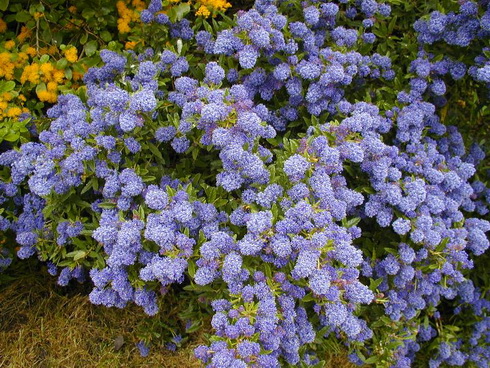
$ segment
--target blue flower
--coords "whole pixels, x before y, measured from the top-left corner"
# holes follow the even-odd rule
[[[240,66],[245,69],[250,69],[254,67],[257,61],[257,59],[259,55],[257,51],[254,46],[250,45],[246,45],[238,54]]]

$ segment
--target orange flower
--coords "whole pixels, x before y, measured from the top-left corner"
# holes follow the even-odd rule
[[[31,36],[32,32],[28,27],[24,26],[21,27],[21,31],[20,33],[17,37],[17,38],[20,42],[24,42],[25,40],[26,39]]]
[[[77,81],[82,79],[83,78],[83,74],[75,71],[73,71],[72,77],[73,81]]]
[[[134,49],[135,45],[136,47],[137,42],[135,41],[129,41],[125,43],[125,49]]]
[[[48,48],[48,52],[52,55],[53,55],[58,52],[58,50],[57,46],[53,45],[52,45]]]
[[[15,41],[11,40],[7,41],[4,44],[5,49],[10,50],[15,47]]]
[[[6,31],[7,30],[7,26],[6,22],[2,19],[0,17],[0,33],[2,33]]]

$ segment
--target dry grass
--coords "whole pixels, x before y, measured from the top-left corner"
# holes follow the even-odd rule
[[[119,310],[92,305],[88,300],[87,296],[74,292],[67,294],[65,290],[55,285],[54,278],[34,272],[35,276],[23,277],[10,283],[0,291],[0,367],[17,368],[76,368],[105,367],[115,368],[132,367],[175,367],[184,368],[201,366],[193,356],[193,350],[200,342],[193,339],[183,348],[174,353],[164,349],[153,349],[149,356],[142,358],[134,344],[137,340],[135,329],[141,319],[145,317],[141,309],[135,306]],[[347,360],[341,348],[333,346],[326,367],[344,368],[353,367]],[[123,336],[125,343],[120,350],[114,351],[114,340],[118,335]]]
[[[186,348],[174,353],[163,349],[153,352],[146,358],[141,357],[134,344],[137,340],[134,331],[136,325],[144,316],[139,307],[131,307],[119,310],[92,305],[84,294],[64,295],[56,292],[57,288],[52,281],[44,277],[36,278],[31,277],[18,280],[10,284],[0,292],[0,367],[18,368],[57,367],[75,368],[104,367],[199,367],[198,363],[193,356],[193,348],[198,344],[190,342]],[[123,336],[125,343],[119,351],[114,350],[114,340],[119,335]]]

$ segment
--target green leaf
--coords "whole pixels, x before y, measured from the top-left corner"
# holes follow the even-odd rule
[[[51,42],[52,38],[52,34],[50,29],[48,26],[46,29],[45,27],[42,33],[42,37],[43,41],[47,43]]]
[[[47,54],[43,55],[42,55],[40,59],[40,63],[45,63],[49,61],[49,55]]]
[[[153,154],[159,159],[159,163],[164,164],[165,162],[165,161],[160,151],[157,146],[150,142],[147,143],[148,147]]]
[[[80,40],[80,44],[84,45],[87,42],[88,38],[88,33],[84,33],[81,37]]]
[[[156,180],[156,177],[155,176],[147,175],[148,176],[143,176],[142,178],[145,183],[152,182]]]
[[[88,20],[89,18],[93,18],[95,15],[95,10],[87,8],[85,8],[82,12],[82,17]]]
[[[23,11],[18,12],[15,17],[15,20],[20,23],[24,23],[30,20],[32,16],[27,11],[23,10]]]
[[[347,222],[346,220],[344,226],[348,228],[355,226],[360,222],[361,218],[359,217],[355,217],[351,219],[350,218]],[[344,221],[343,222],[344,224]]]
[[[20,136],[19,132],[10,132],[10,133],[4,136],[3,139],[10,142],[14,142],[18,140]]]
[[[96,52],[98,47],[98,43],[94,40],[90,40],[92,41],[87,42],[84,47],[85,52],[87,55],[88,56],[92,56]]]
[[[450,239],[448,238],[444,238],[441,242],[436,248],[436,252],[443,252],[446,248],[447,244],[448,244]]]
[[[85,251],[77,251],[77,254],[73,257],[75,261],[79,260],[80,259],[85,258],[87,254]]]
[[[191,278],[193,278],[195,274],[196,270],[196,266],[194,262],[189,262],[188,267],[188,273]]]
[[[374,279],[370,279],[370,284],[369,289],[373,291],[375,291],[378,286],[382,283],[383,279],[384,278],[379,278],[375,280]]]
[[[116,208],[116,204],[111,202],[103,202],[99,204],[98,203],[98,207],[104,209],[109,209]]]
[[[388,33],[390,34],[392,33],[395,26],[397,22],[397,16],[394,16],[391,20],[388,26]]]
[[[57,69],[65,69],[68,63],[67,59],[65,58],[61,58],[61,59],[57,61],[56,65]]]
[[[378,356],[371,356],[371,357],[365,360],[364,363],[368,364],[372,364],[377,362],[379,358]]]
[[[15,87],[15,82],[13,81],[1,81],[0,84],[0,93],[8,92],[14,89]]]
[[[223,206],[228,203],[228,200],[224,198],[219,198],[221,199],[217,199],[214,203],[214,204],[217,208],[221,208]]]
[[[190,9],[190,5],[187,3],[180,3],[180,4],[176,6],[172,6],[168,14],[171,21],[174,22],[182,20],[187,13],[189,13]]]
[[[65,70],[65,77],[69,80],[73,79],[72,78],[72,70],[68,68],[66,69]]]
[[[106,42],[108,42],[112,40],[112,34],[108,31],[106,30],[100,33],[100,37]]]
[[[192,157],[194,161],[196,161],[199,154],[199,149],[195,148],[193,149],[192,150]]]
[[[78,250],[67,253],[66,256],[68,258],[72,258],[76,261],[80,259],[85,257],[87,255],[86,251]]]
[[[1,11],[5,11],[7,8],[9,4],[9,0],[0,0],[0,9]]]
[[[94,178],[90,180],[84,187],[81,191],[80,194],[84,194],[85,193],[89,190],[92,189],[94,183],[95,182],[93,181],[98,179]]]

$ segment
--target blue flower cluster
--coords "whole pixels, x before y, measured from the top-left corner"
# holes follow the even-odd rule
[[[363,55],[356,51],[340,52],[331,47],[325,47],[326,41],[331,37],[338,46],[352,47],[358,43],[358,29],[347,29],[341,26],[336,27],[340,7],[333,3],[314,3],[304,9],[302,21],[290,22],[272,3],[265,1],[257,1],[253,10],[237,13],[237,26],[231,30],[220,31],[215,39],[208,31],[201,31],[196,34],[196,41],[203,51],[210,54],[230,56],[237,59],[242,70],[255,69],[250,73],[241,72],[238,76],[247,90],[249,98],[260,98],[266,101],[271,101],[274,95],[280,94],[285,102],[280,107],[268,112],[264,117],[267,122],[279,131],[285,130],[288,122],[295,121],[306,108],[307,113],[317,116],[326,111],[331,114],[336,114],[338,110],[337,105],[343,100],[347,86],[352,84],[359,85],[366,79],[376,79],[382,77],[390,81],[394,76],[390,59],[375,53],[371,56]],[[362,14],[371,17],[377,12],[382,15],[389,15],[389,7],[372,1],[361,1],[360,5]],[[231,69],[228,78],[230,83],[236,83],[237,77]],[[287,56],[286,60],[277,57],[280,53]],[[253,67],[260,62],[260,68]],[[372,26],[372,19],[367,23]],[[273,72],[267,72],[271,67]],[[287,93],[283,95],[284,87]]]
[[[149,315],[158,313],[159,299],[176,284],[184,284],[212,306],[213,343],[197,347],[194,354],[209,368],[317,365],[317,339],[337,337],[353,350],[352,359],[358,363],[382,350],[393,367],[410,367],[423,343],[436,340],[439,346],[430,367],[442,364],[488,366],[489,302],[468,274],[488,248],[490,188],[474,177],[486,154],[476,145],[466,150],[461,133],[440,119],[439,109],[446,104],[448,87],[469,75],[486,83],[488,60],[481,56],[473,66],[421,50],[409,69],[408,91],[397,89],[397,99],[392,105],[372,103],[375,95],[370,86],[392,83],[395,73],[390,57],[372,52],[374,22],[389,16],[391,7],[373,0],[307,1],[296,4],[270,0],[257,0],[252,10],[238,12],[234,25],[217,31],[191,29],[188,19],[173,23],[161,11],[162,1],[153,0],[141,16],[144,23],[155,22],[171,34],[165,49],[149,49],[141,54],[101,51],[103,66],[91,68],[83,78],[87,88],[87,102],[74,95],[64,95],[48,112],[50,126],[39,133],[39,140],[0,155],[0,165],[10,170],[10,180],[0,183],[1,204],[13,209],[14,217],[0,216],[0,230],[15,232],[19,258],[38,255],[58,277],[60,285],[89,276],[94,287],[89,297],[92,303],[121,308],[133,301]],[[452,45],[465,46],[474,39],[488,38],[486,26],[487,7],[465,0],[459,14],[434,13],[415,24],[421,45],[443,40]],[[472,314],[478,320],[468,341],[445,341],[429,321],[440,320],[444,302],[459,301],[454,315]],[[372,316],[381,311],[380,321],[393,331],[379,339]],[[373,340],[381,344],[395,342],[393,350],[370,345]],[[204,66],[188,50],[209,60]],[[148,345],[138,344],[142,355],[148,354]],[[358,101],[363,92],[373,99]],[[0,270],[8,265],[8,259],[0,261]]]
[[[158,72],[177,76],[188,67],[175,71],[178,60],[177,56],[171,68],[165,60],[175,55],[169,51],[162,54],[162,61],[156,63],[146,60],[153,56],[151,52],[138,59],[129,54],[129,59],[140,64],[132,77],[128,74],[122,84],[116,79],[127,67],[127,57],[105,50],[101,55],[106,64],[99,68],[92,68],[85,76],[88,98],[86,105],[75,95],[60,96],[59,102],[47,112],[52,121],[48,129],[39,134],[40,143],[29,143],[22,146],[20,151],[9,151],[0,155],[0,164],[10,167],[12,182],[2,186],[3,192],[17,202],[18,218],[12,223],[2,217],[5,231],[8,227],[16,233],[16,240],[21,247],[17,254],[22,259],[36,254],[36,246],[41,259],[47,259],[53,248],[46,249],[39,244],[53,241],[54,250],[64,246],[75,259],[87,259],[89,251],[78,250],[71,240],[77,237],[93,243],[104,253],[105,259],[98,267],[88,270],[94,286],[89,298],[93,303],[123,308],[130,300],[141,306],[152,316],[158,311],[156,291],[146,287],[144,283],[158,282],[158,293],[163,295],[172,283],[181,283],[200,231],[207,235],[219,229],[219,224],[227,220],[227,214],[218,212],[214,205],[191,199],[194,189],[189,185],[170,178],[156,168],[160,178],[143,176],[144,167],[134,168],[135,158],[149,148],[144,141],[148,131],[155,144],[155,128],[144,125],[156,113],[157,97],[163,94],[157,83]],[[54,208],[49,209],[51,215],[43,216],[48,208],[55,206],[61,195],[68,197],[79,194],[78,205],[90,211],[93,222],[66,218],[53,224],[51,220]],[[65,266],[59,274],[59,283],[64,286],[73,278],[84,280],[84,269],[78,266],[73,269]],[[26,181],[30,192],[21,197],[17,187]],[[56,275],[57,268],[51,263],[50,271]]]
[[[414,23],[414,28],[419,34],[418,39],[420,43],[432,44],[441,40],[451,45],[455,45],[464,47],[469,45],[475,38],[488,38],[490,30],[490,13],[487,2],[482,2],[481,6],[475,2],[471,1],[461,1],[459,12],[451,12],[447,14],[443,14],[438,11],[432,12],[427,20],[419,20]]]
[[[322,134],[304,140],[304,149],[289,158],[284,164],[285,185],[271,184],[260,190],[248,189],[242,192],[242,205],[233,211],[229,219],[234,225],[246,228],[244,236],[237,240],[225,233],[214,234],[210,240],[202,244],[195,279],[196,284],[206,285],[219,278],[226,282],[230,295],[235,302],[220,301],[213,304],[216,313],[213,319],[213,325],[222,341],[232,341],[232,345],[250,344],[249,338],[253,335],[258,335],[258,341],[263,349],[273,352],[265,355],[255,354],[243,354],[238,350],[240,358],[232,364],[244,366],[255,360],[278,367],[281,355],[289,364],[298,364],[302,358],[299,353],[300,346],[314,340],[313,327],[306,317],[303,308],[298,306],[308,293],[317,302],[314,309],[322,324],[332,331],[345,334],[351,339],[361,341],[371,337],[372,333],[365,323],[353,314],[357,305],[370,303],[374,298],[373,292],[359,281],[359,267],[363,261],[362,252],[351,243],[362,233],[357,226],[347,228],[337,224],[363,202],[363,196],[347,187],[346,179],[341,175],[343,159],[341,152]],[[213,365],[225,355],[233,357],[237,352],[220,344],[220,354],[207,354],[204,346],[195,351],[198,356]],[[270,284],[262,271],[252,273],[245,267],[254,265],[258,268],[261,264],[270,264],[269,268],[275,270]],[[289,170],[293,161],[301,161],[301,169]],[[254,302],[258,308],[252,312],[243,306]],[[274,224],[272,210],[274,206],[279,212]],[[278,312],[283,318],[277,319]],[[211,350],[216,350],[212,344]]]
[[[488,88],[490,81],[490,62],[488,58],[488,47],[483,46],[490,35],[490,4],[487,2],[462,1],[458,12],[451,12],[444,14],[436,10],[430,14],[429,19],[420,19],[414,23],[414,28],[418,33],[418,41],[422,44],[430,44],[441,42],[450,45],[465,47],[476,44],[480,44],[481,54],[475,57],[473,61],[474,64],[466,65],[461,62],[453,62],[449,65],[442,63],[435,67],[431,70],[432,74],[442,74],[450,73],[455,80],[460,79],[464,76],[466,71],[476,81],[484,83]],[[446,87],[442,87],[441,81],[436,80],[431,89],[437,95],[443,95]],[[427,60],[419,63],[417,70],[417,74],[423,78],[426,78],[425,71],[428,67]]]

